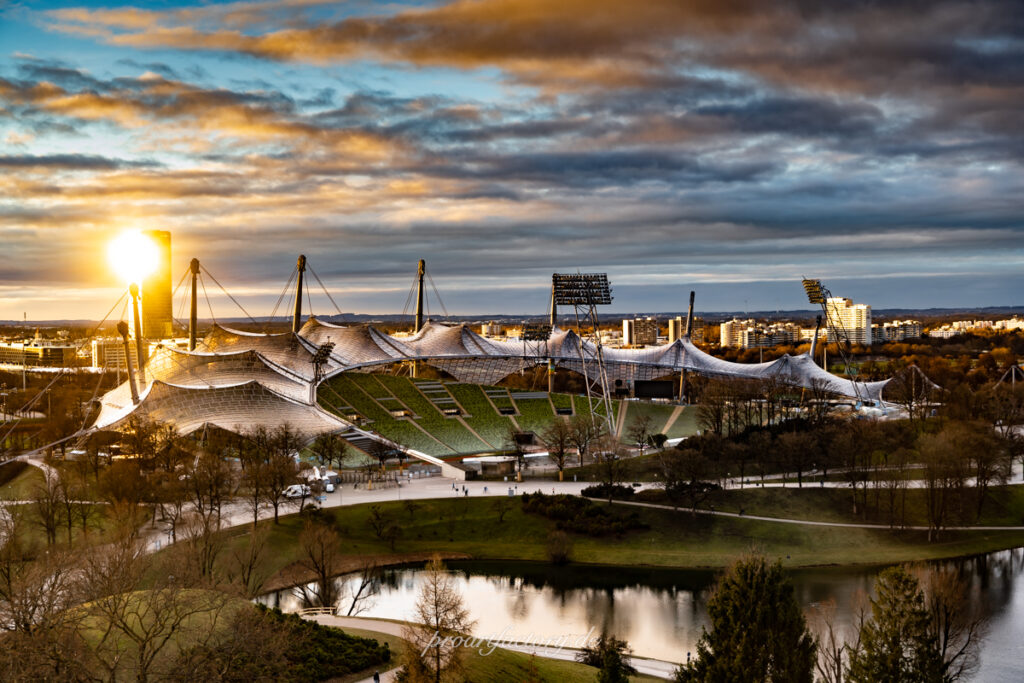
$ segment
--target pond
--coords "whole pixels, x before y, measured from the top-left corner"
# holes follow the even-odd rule
[[[715,578],[715,572],[571,565],[557,567],[533,562],[449,562],[448,567],[458,575],[458,584],[475,625],[474,634],[484,636],[499,634],[506,640],[532,641],[598,635],[604,630],[628,641],[636,655],[680,663],[693,651],[707,622],[706,601]],[[1024,550],[1017,549],[943,563],[958,570],[968,579],[970,603],[988,618],[988,628],[981,654],[981,668],[975,680],[1024,680],[1024,597],[1015,588],[1024,566]],[[879,567],[799,569],[789,572],[799,601],[811,615],[829,599],[836,602],[836,621],[840,628],[850,628],[858,604],[869,594]],[[384,571],[381,590],[359,616],[406,620],[411,615],[421,578],[420,568],[397,568]],[[264,596],[260,601],[290,611],[310,604],[300,587]],[[335,581],[340,596],[359,584],[359,576],[345,575]],[[342,613],[348,610],[348,602],[343,599]]]

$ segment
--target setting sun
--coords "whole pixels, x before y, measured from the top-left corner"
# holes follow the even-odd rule
[[[108,248],[108,260],[114,271],[125,281],[129,283],[140,283],[142,279],[155,270],[158,258],[158,249],[151,239],[137,231],[122,233],[112,241]]]

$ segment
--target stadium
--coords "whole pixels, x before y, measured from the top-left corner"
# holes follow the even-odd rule
[[[136,414],[174,425],[187,434],[210,424],[233,432],[288,424],[310,437],[329,431],[385,440],[417,458],[442,466],[445,457],[502,450],[510,429],[538,432],[560,415],[589,414],[586,396],[512,390],[498,385],[501,380],[539,363],[521,344],[486,339],[465,326],[426,322],[413,337],[397,338],[368,325],[338,326],[310,316],[297,332],[271,333],[243,332],[215,324],[192,352],[160,344],[139,374],[138,401],[134,401],[127,381],[101,398],[101,411],[91,430],[113,430]],[[608,381],[664,378],[685,372],[723,379],[772,380],[789,387],[822,390],[834,395],[855,398],[865,394],[879,402],[888,381],[858,384],[832,375],[816,365],[808,354],[787,356],[762,364],[738,364],[712,357],[684,338],[665,345],[640,349],[603,349],[603,368],[587,361],[598,353],[592,342],[571,330],[554,329],[545,352],[553,367],[597,378],[601,368]],[[677,438],[694,432],[694,408],[634,401],[613,401],[611,422],[620,436],[629,420],[642,413],[651,416],[654,432]],[[425,365],[454,380],[420,379],[389,374],[395,368],[414,363]]]

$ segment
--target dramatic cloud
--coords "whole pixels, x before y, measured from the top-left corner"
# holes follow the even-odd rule
[[[1020,271],[1024,180],[1024,4],[991,1],[759,2],[752,0],[462,0],[415,6],[295,0],[189,6],[8,9],[0,19],[25,29],[0,64],[0,188],[0,287],[112,286],[111,277],[75,263],[102,260],[103,242],[120,229],[145,225],[173,230],[177,268],[197,254],[257,308],[271,306],[295,256],[302,250],[354,310],[397,309],[414,260],[426,256],[437,279],[458,293],[461,310],[486,311],[490,295],[507,307],[562,268],[608,269],[618,284],[620,309],[675,308],[671,287],[735,293],[738,283],[792,283],[787,307],[800,305],[798,276],[816,274],[850,284],[845,295],[890,296],[874,304],[943,305],[930,299],[943,272],[958,282],[959,304],[1017,303],[1010,288],[994,302],[988,282]],[[876,283],[896,280],[923,284],[885,290]],[[54,243],[69,251],[53,257]]]

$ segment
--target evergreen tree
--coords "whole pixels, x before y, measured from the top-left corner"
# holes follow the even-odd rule
[[[860,647],[851,653],[848,678],[852,683],[884,681],[891,683],[927,683],[944,680],[941,654],[930,626],[931,620],[919,582],[902,567],[893,567],[881,572],[876,581],[876,597],[871,600],[872,618],[861,627]]]
[[[681,683],[743,683],[751,681],[799,683],[812,683],[815,662],[816,643],[808,631],[802,611],[795,598],[793,587],[783,574],[781,563],[768,564],[764,557],[754,556],[739,560],[719,582],[707,605],[712,629],[703,631],[695,660],[676,671],[676,680]]]

